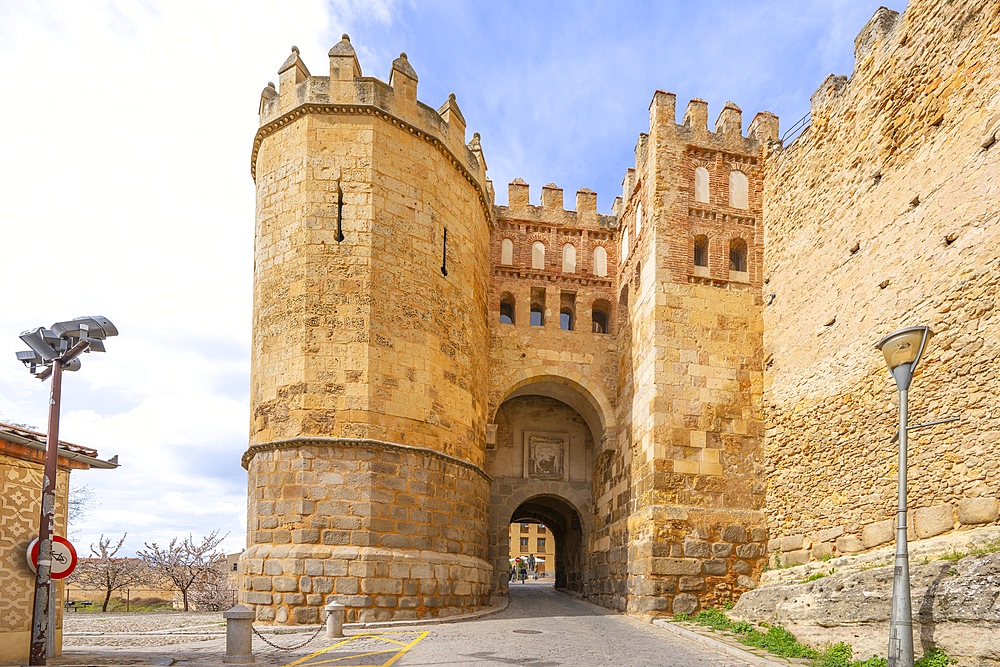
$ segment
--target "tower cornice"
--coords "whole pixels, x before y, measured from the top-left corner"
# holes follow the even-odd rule
[[[264,139],[280,129],[309,114],[321,115],[368,116],[374,117],[395,126],[428,143],[439,151],[448,161],[475,189],[486,220],[492,230],[494,226],[491,201],[484,187],[440,138],[372,104],[340,104],[311,102],[302,104],[261,126],[255,134],[251,156],[251,175],[256,183],[256,160]]]

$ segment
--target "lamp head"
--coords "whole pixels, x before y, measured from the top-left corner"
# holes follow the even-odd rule
[[[927,341],[934,333],[928,326],[918,326],[899,330],[890,334],[882,339],[876,346],[883,352],[887,364],[901,391],[906,390],[919,361]]]

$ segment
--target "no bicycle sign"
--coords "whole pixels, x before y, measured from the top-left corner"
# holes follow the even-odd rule
[[[49,576],[53,579],[61,579],[70,575],[74,570],[78,562],[77,554],[72,544],[62,536],[52,536],[52,562]],[[39,545],[39,541],[36,537],[28,546],[27,553],[28,562],[33,571],[37,572]]]

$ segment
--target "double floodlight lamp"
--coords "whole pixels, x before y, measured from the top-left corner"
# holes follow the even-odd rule
[[[41,327],[20,333],[20,339],[32,349],[16,353],[17,359],[26,365],[34,376],[44,380],[51,374],[51,367],[55,360],[62,359],[82,342],[88,343],[80,351],[105,352],[104,339],[118,334],[116,327],[104,316],[85,316],[53,324],[50,328]],[[81,364],[79,359],[75,354],[63,363],[63,371],[77,371]]]

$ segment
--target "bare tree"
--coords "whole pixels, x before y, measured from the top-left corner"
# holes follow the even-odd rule
[[[67,517],[68,530],[69,534],[75,538],[79,536],[79,530],[75,529],[78,523],[82,521],[87,515],[89,515],[95,504],[93,492],[89,485],[75,486],[71,485],[68,494]]]
[[[137,555],[155,573],[170,581],[181,592],[184,612],[189,610],[189,591],[196,582],[211,576],[210,570],[225,556],[214,549],[227,537],[228,533],[220,537],[218,528],[210,534],[203,537],[200,543],[196,544],[192,535],[182,541],[175,538],[163,549],[155,543],[145,543],[146,549],[137,551]]]
[[[190,599],[199,610],[221,611],[231,608],[236,602],[236,589],[229,573],[224,557],[214,563],[213,567],[206,569],[190,589]]]
[[[102,611],[106,612],[112,593],[132,586],[141,578],[142,562],[135,559],[116,556],[127,537],[126,532],[112,548],[112,538],[101,535],[97,545],[90,544],[91,557],[82,560],[69,579],[86,589],[102,589],[105,593]]]

